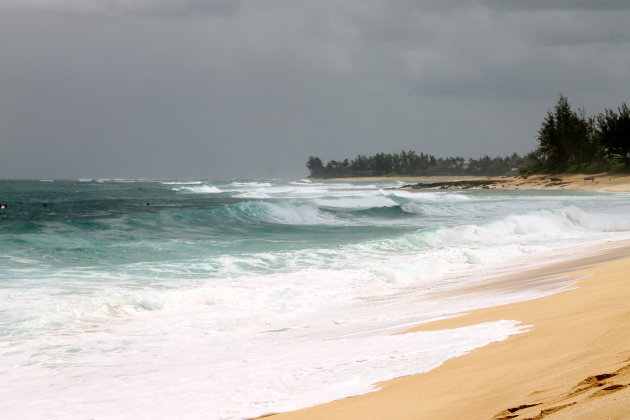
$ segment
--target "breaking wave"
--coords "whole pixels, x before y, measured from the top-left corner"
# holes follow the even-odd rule
[[[207,194],[212,194],[224,192],[216,186],[200,185],[201,186],[190,186],[176,187],[172,188],[173,191],[180,192],[198,193]]]

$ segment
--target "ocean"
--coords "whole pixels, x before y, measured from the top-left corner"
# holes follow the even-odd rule
[[[531,283],[509,288],[473,288],[493,278],[592,253],[595,248],[614,247],[630,238],[630,194],[568,191],[439,190],[397,191],[404,182],[320,182],[305,180],[146,181],[146,180],[0,181],[0,229],[0,411],[2,419],[184,419],[241,419],[300,408],[377,389],[371,384],[395,377],[428,371],[446,360],[529,329],[517,320],[503,320],[455,329],[392,335],[409,327],[478,308],[540,297],[572,286],[568,279]]]

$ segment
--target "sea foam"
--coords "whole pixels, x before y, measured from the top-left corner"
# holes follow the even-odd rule
[[[55,359],[39,355],[21,370],[21,376],[16,369],[3,376],[11,385],[12,401],[31,400],[27,410],[14,404],[4,406],[3,415],[6,419],[69,418],[107,417],[112,418],[134,418],[149,417],[154,419],[189,418],[245,419],[273,412],[290,410],[376,390],[372,383],[401,376],[427,371],[438,366],[446,360],[523,331],[516,321],[499,321],[450,330],[423,332],[402,335],[343,338],[323,341],[301,340],[272,333],[238,337],[224,343],[216,334],[192,334],[186,327],[175,335],[167,329],[176,326],[170,323],[148,335],[146,331],[135,331],[132,326],[120,327],[108,332],[95,330],[80,348],[71,345],[67,338],[61,338],[48,345],[76,350],[71,352],[55,354]],[[107,349],[109,357],[103,359],[98,349]],[[63,393],[63,398],[58,398],[50,389]],[[150,343],[151,352],[141,351]]]

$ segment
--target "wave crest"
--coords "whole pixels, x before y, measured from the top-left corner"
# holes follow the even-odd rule
[[[341,222],[332,215],[327,214],[314,205],[310,204],[279,203],[267,202],[249,201],[225,207],[224,210],[231,217],[253,219],[270,223],[300,225],[317,225],[322,224],[327,225]]]
[[[217,187],[214,186],[202,185],[199,186],[194,186],[176,187],[172,188],[172,191],[181,192],[197,193],[212,194],[224,192]]]

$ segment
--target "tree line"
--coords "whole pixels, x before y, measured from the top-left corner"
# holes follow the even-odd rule
[[[549,110],[538,132],[538,148],[529,154],[530,159],[535,163],[526,170],[545,173],[564,172],[580,172],[591,173],[604,171],[630,169],[630,108],[624,103],[615,110],[607,109],[594,116],[587,117],[583,109],[574,110],[565,96],[561,95],[553,110]]]
[[[593,172],[630,169],[630,109],[624,102],[617,110],[606,109],[601,113],[587,118],[583,109],[573,110],[565,95],[561,95],[553,110],[549,110],[538,131],[538,148],[524,157],[515,153],[510,156],[492,158],[486,155],[479,159],[456,157],[443,158],[410,150],[397,153],[378,153],[371,156],[359,155],[353,160],[345,159],[341,161],[331,160],[324,164],[319,157],[310,156],[306,165],[312,177],[393,176],[468,175],[484,175],[493,176],[515,174],[518,170],[522,173]]]
[[[342,161],[331,160],[324,165],[320,158],[312,156],[308,158],[307,165],[311,177],[329,178],[334,177],[369,176],[395,176],[399,175],[412,176],[451,175],[500,175],[517,172],[518,168],[533,164],[527,157],[522,157],[515,153],[511,156],[491,158],[487,155],[479,159],[465,159],[461,157],[451,157],[443,158],[423,153],[417,154],[414,150],[407,151],[403,150],[399,153],[379,153],[371,156],[359,155],[353,160],[346,159]]]

